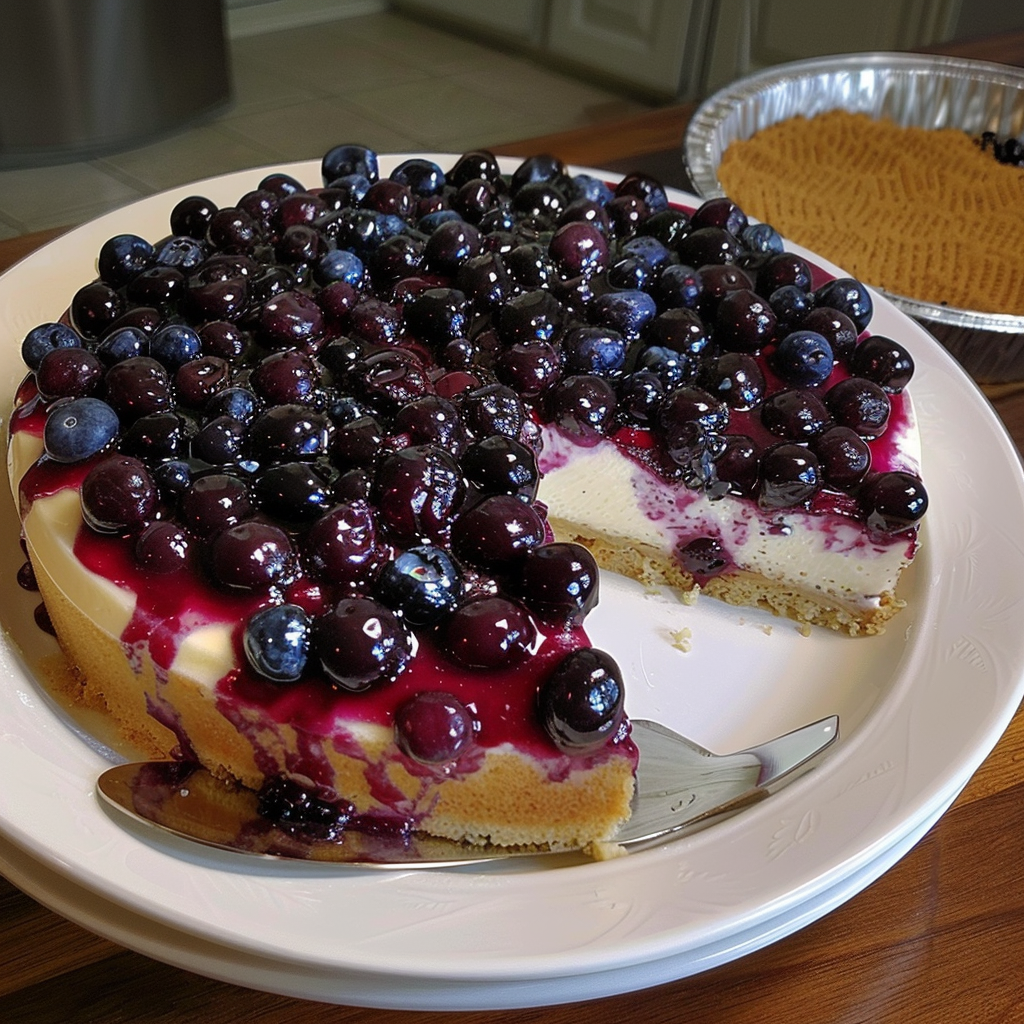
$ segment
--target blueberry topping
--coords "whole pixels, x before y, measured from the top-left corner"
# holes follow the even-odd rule
[[[293,604],[267,606],[250,616],[245,625],[243,635],[243,647],[248,663],[259,676],[277,683],[295,682],[300,679],[305,671],[311,644],[311,621],[303,609]]]
[[[720,539],[713,537],[698,537],[679,547],[677,554],[684,569],[691,574],[698,583],[703,583],[726,570],[731,562]]]
[[[190,541],[186,531],[173,522],[158,520],[145,527],[136,539],[133,554],[136,563],[145,571],[161,575],[166,575],[177,571],[186,565],[190,547]]]
[[[614,188],[549,156],[531,157],[509,176],[487,150],[464,154],[448,172],[429,158],[407,158],[384,180],[372,149],[344,144],[323,156],[323,189],[311,190],[287,174],[269,174],[232,207],[189,195],[171,211],[170,234],[155,243],[121,234],[103,244],[96,280],[74,293],[67,324],[40,324],[21,343],[46,419],[43,442],[49,459],[83,466],[82,515],[89,528],[120,544],[134,567],[173,587],[191,573],[251,608],[239,637],[253,685],[314,682],[352,693],[390,685],[404,673],[422,644],[450,660],[453,673],[512,671],[552,636],[569,647],[599,597],[595,557],[580,544],[553,542],[537,494],[544,425],[585,446],[610,436],[667,478],[716,500],[729,492],[753,500],[778,522],[828,487],[881,534],[915,526],[928,502],[916,476],[872,471],[871,452],[914,369],[910,354],[894,339],[860,336],[872,314],[868,289],[848,277],[812,289],[811,266],[727,199],[711,199],[692,214],[670,206],[664,188],[644,173],[629,174]],[[537,718],[560,751],[583,756],[623,734],[622,675],[606,653],[584,648],[562,658],[537,695]],[[394,738],[410,772],[447,774],[488,726],[458,683],[454,693],[404,691],[395,699]],[[305,779],[269,779],[258,799],[268,820],[300,837],[337,837],[355,811]],[[682,539],[679,563],[700,583],[732,568],[725,540],[711,534]]]
[[[83,461],[102,451],[115,440],[120,429],[120,422],[117,414],[109,404],[96,397],[73,398],[53,408],[47,418],[43,438],[45,451],[53,460],[64,463],[71,463]]]
[[[822,476],[819,462],[813,452],[800,445],[789,443],[783,443],[768,450],[762,457],[760,471],[760,485],[758,500],[761,507],[771,509],[791,507],[803,504],[815,495],[822,485]]]
[[[33,370],[38,369],[45,355],[56,348],[82,348],[82,339],[74,329],[62,323],[46,323],[33,328],[24,338],[21,349],[22,360]]]
[[[863,486],[862,499],[867,507],[869,527],[882,533],[898,532],[914,525],[922,518],[928,508],[928,495],[919,477],[903,472],[889,472],[876,475]]]
[[[906,387],[913,375],[915,367],[913,359],[903,346],[891,339],[880,335],[871,335],[851,351],[850,362],[851,370],[857,375],[867,379],[878,385],[888,394],[898,394]]]
[[[510,568],[524,556],[527,551],[543,543],[545,536],[545,521],[534,507],[509,494],[490,495],[459,514],[452,524],[451,537],[453,549],[460,558],[473,565],[493,571],[499,571]]]
[[[864,378],[850,377],[834,385],[825,395],[825,402],[832,417],[836,423],[850,428],[863,437],[873,438],[881,435],[886,429],[891,409],[888,394],[877,384]]]
[[[158,493],[155,483],[144,465],[135,458],[116,455],[105,458],[91,469],[83,481],[80,494],[83,517],[90,527],[99,533],[115,534],[136,532],[154,518],[158,503]]]
[[[376,579],[375,592],[386,605],[396,611],[401,612],[406,622],[414,626],[432,626],[443,620],[455,607],[461,596],[462,576],[454,561],[443,549],[432,545],[422,545],[409,548],[384,565]]]
[[[597,564],[588,549],[576,543],[553,542],[529,548],[525,553],[519,566],[519,592],[523,601],[540,619],[560,626],[580,624],[599,601],[599,577]]]
[[[443,646],[451,658],[459,664],[470,669],[498,669],[515,663],[524,657],[536,639],[536,627],[525,608],[513,600],[499,596],[481,596],[465,601],[448,616],[443,627]]]
[[[786,335],[777,345],[771,359],[771,365],[780,378],[788,384],[803,387],[824,383],[832,373],[834,362],[833,352],[828,342],[823,336],[812,331],[800,330]]]
[[[564,752],[574,754],[598,748],[618,732],[623,717],[624,687],[620,670],[612,658],[603,651],[591,648],[573,651],[564,658],[541,688],[538,699],[541,719],[550,738]]]
[[[852,278],[839,278],[826,283],[814,293],[816,305],[835,309],[849,317],[853,322],[859,332],[863,332],[870,322],[873,314],[873,304],[870,294],[864,285]]]
[[[342,598],[332,609],[316,618],[313,624],[313,646],[325,673],[331,681],[343,689],[358,692],[393,681],[406,669],[414,653],[414,642],[411,632],[391,610],[375,599],[363,597]]]
[[[472,742],[476,725],[472,714],[465,705],[451,694],[439,691],[429,691],[415,694],[395,710],[394,727],[396,743],[406,755],[419,762],[432,765],[455,761]]]

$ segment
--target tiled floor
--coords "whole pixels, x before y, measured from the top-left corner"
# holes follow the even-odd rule
[[[641,104],[532,63],[393,14],[382,13],[234,40],[231,46],[234,98],[231,107],[217,118],[154,144],[84,162],[30,169],[0,171],[0,238],[51,227],[76,224],[146,195],[196,179],[253,166],[316,158],[338,142],[360,142],[383,152],[422,151],[457,152],[593,123],[642,109]]]

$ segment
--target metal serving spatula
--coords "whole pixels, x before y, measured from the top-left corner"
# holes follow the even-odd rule
[[[127,763],[105,770],[97,781],[97,793],[105,803],[139,821],[205,845],[244,854],[343,863],[382,868],[437,867],[520,856],[540,856],[556,851],[469,845],[378,824],[360,822],[339,832],[335,838],[319,839],[277,828],[257,813],[257,797],[252,791],[226,785],[195,765],[172,761]],[[733,754],[716,755],[654,721],[632,719],[632,736],[640,751],[632,816],[613,841],[629,851],[651,847],[696,829],[710,820],[734,812],[769,795],[806,769],[838,738],[838,716],[832,716],[757,746]]]

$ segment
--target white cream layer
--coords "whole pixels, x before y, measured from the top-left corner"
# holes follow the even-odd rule
[[[799,509],[761,510],[753,501],[728,496],[714,501],[682,484],[668,484],[609,442],[582,449],[554,428],[545,427],[541,467],[544,475],[539,495],[553,519],[587,528],[625,546],[645,544],[671,557],[679,547],[700,536],[719,539],[736,567],[857,610],[878,607],[885,594],[892,594],[911,553],[907,538],[889,539],[872,537],[858,520],[835,513],[811,514]],[[918,473],[920,462],[918,436],[911,417],[902,436],[895,439],[893,463],[889,468]]]

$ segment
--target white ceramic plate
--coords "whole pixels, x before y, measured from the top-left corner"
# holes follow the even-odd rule
[[[811,920],[884,870],[948,805],[997,741],[1024,693],[1024,633],[1018,625],[1024,589],[1024,481],[1015,450],[993,411],[957,365],[929,336],[879,298],[873,330],[900,338],[918,362],[913,388],[924,441],[924,472],[932,502],[925,526],[923,551],[904,583],[909,606],[881,638],[849,639],[819,629],[805,637],[789,622],[703,600],[692,609],[667,596],[649,596],[622,580],[606,579],[602,603],[588,624],[595,642],[614,651],[627,673],[630,714],[658,718],[716,750],[742,747],[834,712],[841,716],[842,741],[817,769],[758,806],[685,840],[617,861],[561,867],[544,860],[433,871],[379,872],[319,865],[266,863],[146,837],[110,819],[93,798],[93,781],[109,755],[76,735],[38,686],[33,668],[52,645],[32,624],[32,596],[18,594],[0,613],[6,632],[0,656],[0,838],[53,874],[147,921],[216,946],[230,962],[250,957],[277,964],[292,977],[354,976],[380,980],[360,1000],[373,1005],[458,1009],[461,990],[474,989],[476,1005],[506,1006],[581,998],[581,978],[604,978],[601,995],[667,980],[750,951]],[[229,205],[266,173],[257,169],[175,190],[94,221],[40,251],[0,279],[0,312],[8,353],[0,372],[6,412],[19,377],[17,346],[28,329],[61,313],[78,283],[88,279],[101,241],[122,230],[160,238],[176,199],[196,191]],[[20,561],[14,510],[8,501],[0,525],[0,572],[10,581]],[[671,643],[672,629],[690,628],[693,650],[684,654]],[[287,168],[310,185],[318,183],[318,164]],[[414,980],[407,1004],[394,989],[396,979]]]

